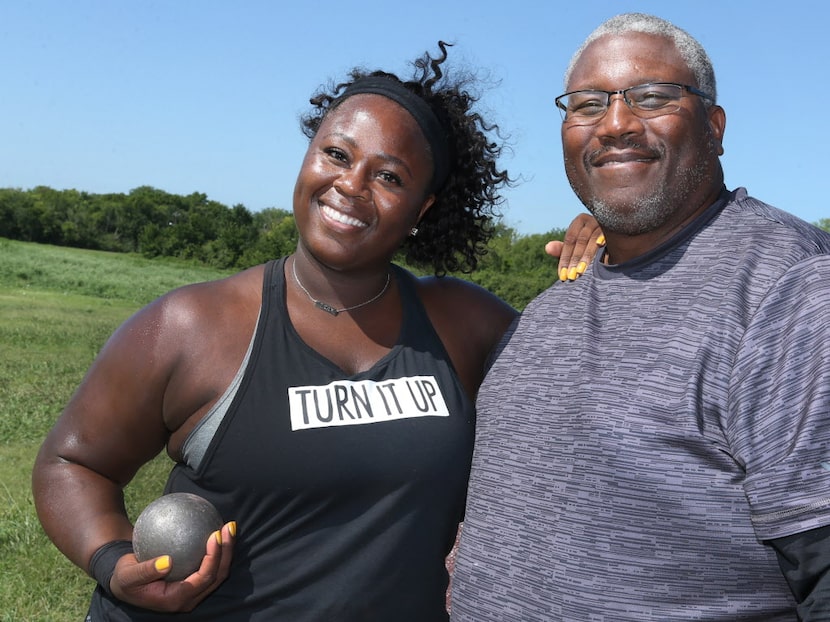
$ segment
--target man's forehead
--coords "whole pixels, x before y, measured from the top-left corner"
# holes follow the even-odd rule
[[[621,34],[607,34],[595,40],[588,45],[575,63],[569,79],[568,90],[591,88],[614,90],[650,81],[680,81],[686,84],[691,76],[691,72],[677,50],[672,40],[662,36],[634,32]]]

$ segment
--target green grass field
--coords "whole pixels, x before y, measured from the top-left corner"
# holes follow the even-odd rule
[[[36,517],[30,486],[31,468],[40,443],[106,339],[131,313],[166,291],[183,284],[223,277],[224,273],[188,263],[165,260],[151,261],[134,255],[114,254],[15,242],[0,238],[0,577],[0,622],[80,622],[84,617],[94,582],[82,571],[68,562],[45,536]],[[139,473],[127,490],[127,507],[133,519],[150,500],[160,495],[170,462],[163,454]]]

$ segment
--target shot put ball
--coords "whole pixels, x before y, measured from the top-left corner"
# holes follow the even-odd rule
[[[223,525],[222,518],[214,506],[207,500],[197,495],[189,493],[171,493],[154,500],[141,512],[135,523],[133,535],[134,554],[140,562],[164,555],[171,555],[171,570],[164,578],[168,581],[180,581],[198,569],[206,553],[206,546],[209,536]]]

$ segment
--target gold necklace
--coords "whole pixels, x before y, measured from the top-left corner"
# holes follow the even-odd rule
[[[318,308],[334,316],[336,316],[343,312],[350,311],[367,305],[377,300],[383,296],[387,290],[390,283],[390,274],[387,270],[386,280],[384,285],[380,292],[364,302],[351,306],[339,309],[327,303],[313,297],[299,279],[296,269],[296,261],[292,258],[292,271],[294,279],[299,287],[314,304]]]

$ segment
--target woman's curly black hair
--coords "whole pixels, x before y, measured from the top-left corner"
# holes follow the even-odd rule
[[[402,81],[395,75],[379,70],[370,72],[356,67],[348,73],[349,80],[319,91],[310,99],[313,109],[301,117],[302,132],[310,139],[314,137],[326,115],[344,100],[340,96],[354,81],[367,76],[383,76],[397,81],[428,103],[446,130],[450,152],[450,171],[445,183],[435,192],[436,200],[418,224],[418,236],[408,237],[402,247],[407,263],[424,268],[429,267],[439,276],[452,272],[470,273],[475,269],[494,231],[494,219],[500,215],[496,208],[504,201],[499,189],[513,182],[506,170],[499,170],[496,163],[503,147],[490,136],[500,137],[497,124],[489,124],[473,108],[479,98],[468,90],[473,78],[469,74],[451,81],[441,66],[446,60],[448,44],[439,40],[440,56],[433,59],[428,53],[413,62],[415,74],[412,80]]]

